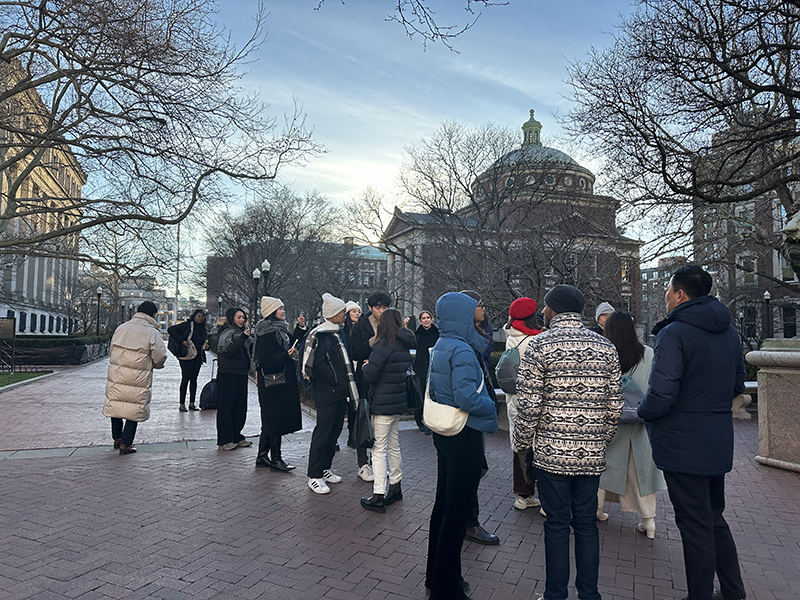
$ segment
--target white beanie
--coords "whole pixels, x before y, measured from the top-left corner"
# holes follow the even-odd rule
[[[616,311],[611,304],[607,302],[602,302],[597,308],[595,314],[595,321],[602,315],[607,314],[609,315]]]
[[[284,306],[283,302],[277,298],[266,296],[261,297],[261,314],[264,319],[280,308]]]
[[[352,301],[348,301],[345,306],[345,312],[349,312],[348,313],[352,310],[359,310],[359,312],[361,312],[361,308],[356,302]]]
[[[323,301],[322,312],[324,318],[329,319],[344,311],[346,306],[344,301],[325,292],[322,296]]]

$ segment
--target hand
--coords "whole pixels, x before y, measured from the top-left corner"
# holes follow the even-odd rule
[[[532,450],[528,449],[527,451],[517,451],[517,457],[518,463],[521,469],[524,480],[528,484],[532,484],[534,480],[531,471]]]
[[[186,340],[182,342],[185,347],[189,347],[190,345],[189,341],[188,340]]]
[[[305,319],[303,315],[299,315],[297,319],[297,322],[299,326],[304,327],[305,325]]]
[[[248,328],[249,329],[246,329],[242,332],[247,336],[251,335],[250,334],[250,329]]]
[[[289,357],[293,358],[297,357],[298,353],[297,349],[294,347],[293,347],[288,350]]]

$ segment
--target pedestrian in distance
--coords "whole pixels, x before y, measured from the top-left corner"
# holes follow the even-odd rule
[[[426,384],[429,365],[429,360],[430,350],[435,344],[439,337],[439,330],[433,322],[433,316],[430,311],[424,310],[419,315],[419,320],[420,324],[417,328],[415,333],[417,341],[416,353],[414,359],[414,371],[420,385],[420,389],[424,390]],[[420,431],[427,435],[431,435],[431,430],[425,426],[422,415],[423,407],[418,407],[414,412],[415,421]]]
[[[261,417],[261,432],[255,466],[286,473],[296,468],[283,460],[281,449],[282,436],[302,429],[302,417],[296,368],[297,351],[290,338],[283,302],[277,298],[263,296],[260,303],[262,318],[255,327],[253,352]]]
[[[580,290],[570,285],[556,285],[545,296],[544,323],[549,329],[531,339],[521,360],[517,379],[518,411],[514,432],[514,443],[519,452],[532,447],[531,461],[542,507],[546,513],[545,530],[545,600],[564,600],[568,597],[570,546],[570,526],[574,532],[576,576],[575,585],[580,600],[601,600],[598,588],[599,562],[599,536],[596,519],[598,483],[605,466],[606,448],[614,437],[623,407],[620,366],[616,350],[610,341],[584,327],[581,317],[585,302]]]
[[[639,406],[638,415],[645,420],[655,463],[663,471],[682,541],[689,600],[742,600],[746,594],[743,584],[735,542],[723,514],[725,506],[725,474],[732,470],[734,437],[731,407],[733,398],[743,391],[745,374],[741,340],[732,325],[728,308],[710,294],[713,282],[711,275],[698,266],[690,265],[675,270],[666,289],[665,299],[668,315],[653,328],[655,357],[650,375],[649,386]],[[713,591],[715,573],[719,579],[720,591]]]
[[[402,472],[402,461],[399,443],[399,417],[408,410],[407,372],[411,365],[410,349],[415,348],[416,342],[414,334],[403,326],[401,312],[390,307],[381,316],[376,340],[369,357],[363,367],[363,378],[368,387],[369,405],[375,440],[372,450],[374,480],[372,497],[361,498],[361,504],[365,509],[377,512],[385,512],[385,507],[403,498],[401,486]]]
[[[362,313],[360,306],[356,303],[352,301],[348,301],[345,308],[346,316],[345,322],[343,328],[342,333],[348,352],[352,355],[351,335],[353,328],[358,321]]]
[[[235,307],[226,310],[226,321],[220,330],[217,347],[218,365],[217,385],[218,403],[216,419],[218,448],[222,450],[233,450],[239,447],[248,447],[253,444],[242,435],[247,416],[248,376],[250,368],[250,349],[252,342],[247,324],[247,315],[243,310]]]
[[[167,357],[167,350],[162,339],[158,323],[154,318],[158,310],[156,305],[150,301],[146,301],[138,306],[136,314],[127,322],[120,325],[112,336],[104,404],[102,410],[104,416],[110,418],[114,446],[122,456],[136,452],[133,442],[138,423],[149,419],[153,370],[163,368]]]
[[[614,308],[609,302],[601,302],[595,310],[595,316],[596,324],[589,329],[603,336],[606,321],[611,314],[615,312]]]
[[[191,342],[197,350],[194,358],[179,360],[182,376],[179,391],[179,412],[199,411],[195,403],[198,385],[197,381],[202,364],[206,362],[207,334],[206,314],[204,310],[197,308],[186,321],[169,327],[167,331],[168,335],[184,347],[189,348]],[[189,405],[188,410],[185,402],[188,388],[189,394]]]

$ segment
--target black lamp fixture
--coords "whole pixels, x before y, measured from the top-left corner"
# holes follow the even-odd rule
[[[102,292],[102,287],[98,286],[96,290],[97,300],[97,311],[96,318],[97,316],[96,325],[96,336],[99,336],[100,312],[100,303]]]
[[[765,304],[766,311],[766,323],[765,338],[771,338],[773,334],[772,329],[772,315],[770,305],[771,296],[768,290],[765,290],[763,296]]]

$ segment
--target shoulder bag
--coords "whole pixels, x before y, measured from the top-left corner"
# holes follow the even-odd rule
[[[425,391],[423,413],[423,420],[426,426],[434,432],[442,436],[451,437],[456,435],[462,431],[469,416],[467,412],[455,407],[444,404],[438,403],[430,396],[430,382],[432,371],[432,367],[429,371]],[[482,377],[481,384],[478,389],[479,394],[484,385]],[[433,350],[431,350],[431,368],[433,364]]]
[[[190,327],[190,332],[187,341],[189,342],[189,346],[184,348],[186,348],[186,353],[181,356],[176,356],[180,360],[192,360],[197,357],[198,352],[192,340],[194,325],[194,321],[192,321]]]
[[[645,422],[638,415],[638,408],[639,404],[643,398],[644,393],[633,378],[629,375],[623,375],[621,379],[621,388],[624,398],[624,402],[622,414],[619,422],[624,424],[639,423]]]

